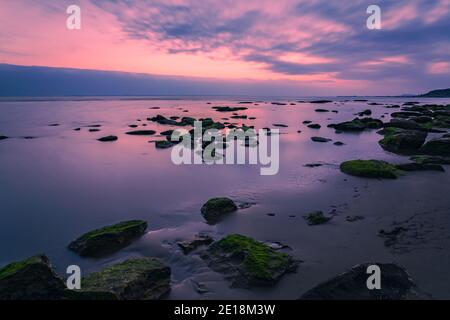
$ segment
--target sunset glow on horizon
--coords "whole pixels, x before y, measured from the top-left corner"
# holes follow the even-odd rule
[[[368,1],[354,1],[350,4],[339,1],[320,2],[315,0],[293,1],[194,1],[184,0],[162,1],[124,1],[88,0],[40,1],[18,0],[0,2],[0,63],[17,65],[100,70],[150,74],[154,75],[211,78],[230,81],[241,80],[267,81],[275,83],[294,82],[301,92],[305,91],[317,94],[388,94],[417,93],[432,88],[449,86],[450,81],[450,0],[379,1],[382,12],[382,30],[367,30],[366,25]],[[68,30],[65,26],[67,17],[66,8],[72,4],[80,6],[82,14],[82,30]]]

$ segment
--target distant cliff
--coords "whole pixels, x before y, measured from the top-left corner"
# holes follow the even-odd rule
[[[427,97],[444,98],[450,98],[450,88],[446,89],[443,89],[433,90],[427,93],[420,95],[420,97]]]

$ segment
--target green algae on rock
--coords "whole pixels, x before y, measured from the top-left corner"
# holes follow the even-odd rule
[[[54,272],[48,259],[45,255],[37,255],[21,261],[11,263],[0,269],[0,300],[52,300],[60,298],[65,288],[63,281]]]
[[[430,155],[443,156],[450,156],[450,138],[439,138],[427,141],[420,150],[421,155],[422,154]]]
[[[226,216],[231,213],[238,209],[235,203],[231,199],[224,197],[220,197],[218,198],[213,198],[207,201],[201,208],[201,212],[203,216],[209,224],[215,224],[219,222]]]
[[[121,249],[129,245],[134,240],[144,234],[147,227],[147,222],[140,220],[132,220],[123,222],[102,228],[91,231],[83,235],[69,244],[68,248],[82,256],[99,256],[112,253]]]
[[[331,220],[331,217],[326,217],[323,213],[322,211],[314,211],[304,216],[305,220],[307,221],[308,225],[318,225],[323,224]]]
[[[343,162],[340,166],[340,170],[344,173],[351,175],[360,177],[375,178],[395,179],[398,178],[401,172],[395,166],[384,161],[378,160],[351,160]]]
[[[153,300],[158,299],[170,291],[170,281],[171,269],[156,258],[133,258],[111,266],[101,271],[90,274],[82,279],[81,284],[82,292],[85,291],[106,295],[107,294],[114,294],[118,299],[125,300]]]
[[[391,134],[387,133],[383,139],[379,141],[380,146],[384,149],[391,152],[398,154],[413,154],[417,152],[425,142],[427,136],[427,132],[412,130],[405,130],[400,132]]]
[[[211,268],[216,271],[225,274],[226,278],[231,281],[233,287],[269,286],[275,284],[284,274],[295,271],[297,267],[297,262],[288,254],[276,251],[265,244],[248,237],[237,234],[233,234],[213,243],[202,257],[206,260]]]

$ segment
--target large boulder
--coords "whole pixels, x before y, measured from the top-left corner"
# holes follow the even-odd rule
[[[340,165],[340,170],[344,173],[355,176],[361,177],[372,178],[377,178],[394,179],[399,178],[400,172],[395,166],[388,163],[384,161],[378,160],[352,160],[344,162]]]
[[[353,267],[348,271],[333,278],[321,284],[306,292],[300,299],[311,300],[400,300],[423,299],[430,299],[430,297],[422,292],[416,285],[408,274],[403,268],[391,263],[365,263]],[[369,290],[367,286],[367,280],[370,275],[366,272],[369,265],[376,265],[380,267],[381,275],[381,289],[377,289]]]
[[[48,259],[45,255],[37,255],[21,261],[11,263],[0,269],[0,300],[51,300],[58,299],[62,296],[65,286],[61,278],[59,278],[53,270]]]
[[[429,155],[446,156],[450,156],[450,138],[437,138],[439,139],[435,139],[431,140],[424,144],[424,146],[420,149],[420,153],[423,154]]]
[[[226,278],[232,282],[232,286],[237,287],[266,286],[275,284],[284,274],[295,271],[297,267],[297,262],[288,254],[276,251],[265,244],[245,236],[237,234],[233,234],[213,243],[202,256],[213,270],[225,274]]]
[[[130,220],[132,221],[127,221],[91,231],[78,238],[69,244],[68,248],[82,256],[100,256],[112,253],[129,245],[134,240],[144,234],[147,227],[147,222],[140,220]]]
[[[372,118],[355,118],[353,120],[331,125],[330,126],[337,130],[342,131],[362,131],[366,129],[375,129],[383,127],[383,122],[380,120]]]
[[[206,221],[210,224],[215,224],[219,222],[226,216],[238,209],[235,203],[231,199],[224,197],[217,198],[213,198],[207,201],[201,208],[201,212]]]
[[[171,269],[156,258],[134,258],[111,266],[101,271],[90,274],[82,279],[81,284],[82,291],[88,291],[90,296],[94,293],[107,298],[108,294],[122,300],[152,300],[160,298],[170,291],[170,283]]]
[[[401,154],[413,154],[417,152],[423,144],[427,136],[427,133],[422,131],[409,130],[393,134],[389,134],[385,135],[384,139],[380,140],[379,143],[383,149],[394,153]]]

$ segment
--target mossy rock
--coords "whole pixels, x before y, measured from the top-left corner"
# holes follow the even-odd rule
[[[307,300],[405,300],[430,299],[430,296],[419,289],[404,268],[391,263],[365,263],[353,267],[349,270],[311,289],[302,295],[300,299]],[[372,290],[368,290],[367,285],[367,280],[370,274],[367,273],[367,268],[371,265],[375,265],[380,268],[381,282],[381,289]]]
[[[323,213],[322,211],[316,211],[309,213],[310,214],[304,216],[305,219],[309,225],[318,225],[323,224],[331,220],[331,217],[326,217]]]
[[[112,253],[121,249],[129,245],[134,240],[144,234],[147,227],[147,222],[140,220],[132,220],[123,222],[102,228],[91,231],[83,235],[69,244],[68,248],[82,256],[100,256]]]
[[[413,156],[409,159],[417,163],[424,164],[433,164],[446,165],[450,165],[450,157],[433,156],[423,155],[419,155],[417,156]]]
[[[340,170],[344,173],[355,176],[361,177],[372,178],[376,178],[395,179],[399,177],[401,172],[395,166],[388,163],[384,161],[378,160],[352,160],[344,162],[340,165]]]
[[[427,142],[423,146],[420,151],[421,154],[431,155],[442,156],[450,156],[450,138],[437,138],[439,139],[434,139]]]
[[[164,140],[160,141],[156,141],[155,143],[155,147],[158,149],[166,149],[172,147],[173,145],[170,141]]]
[[[226,216],[233,212],[234,212],[238,209],[235,203],[231,199],[224,197],[217,198],[213,198],[207,201],[201,208],[201,212],[206,221],[210,224],[215,224],[219,222]]]
[[[0,300],[49,300],[60,299],[65,288],[63,281],[55,273],[48,259],[45,255],[37,255],[21,261],[11,263],[0,269]]]
[[[428,164],[413,162],[409,163],[399,164],[395,166],[398,169],[404,171],[437,171],[444,172],[445,170],[441,165],[437,164]]]
[[[156,258],[133,258],[111,266],[101,271],[90,274],[83,278],[81,282],[82,291],[89,292],[91,296],[94,294],[105,297],[109,295],[113,295],[122,300],[152,300],[159,299],[170,291],[170,283],[171,269]]]
[[[398,133],[390,134],[385,135],[384,139],[380,140],[379,143],[382,148],[388,151],[399,154],[413,154],[417,152],[425,142],[427,136],[427,132],[409,130],[407,131],[403,131]]]
[[[208,261],[210,267],[216,271],[225,274],[226,278],[232,282],[232,286],[237,287],[266,286],[274,285],[284,274],[296,271],[297,264],[290,255],[275,250],[266,245],[251,238],[237,234],[233,234],[213,243],[202,257]]]

